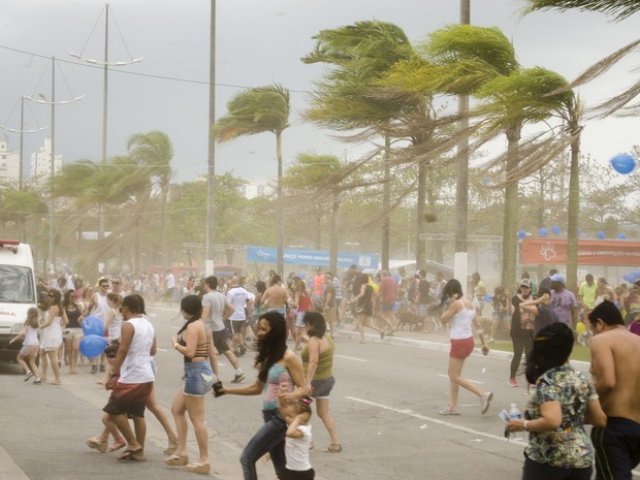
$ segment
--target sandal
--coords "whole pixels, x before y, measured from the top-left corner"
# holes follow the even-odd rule
[[[210,471],[210,464],[196,463],[192,464],[190,464],[186,465],[186,470],[191,473],[204,474],[208,474]]]
[[[108,447],[107,442],[106,440],[102,440],[99,438],[95,437],[93,438],[87,439],[85,443],[89,448],[94,449],[100,452],[100,453],[104,453],[106,452]]]
[[[188,464],[188,456],[186,455],[180,455],[174,454],[165,459],[165,463],[170,466],[184,466]]]
[[[168,444],[167,448],[163,451],[164,455],[170,456],[174,454],[177,448],[177,442],[168,442]]]
[[[146,461],[146,458],[142,457],[136,457],[136,455],[140,455],[143,451],[142,447],[135,449],[126,449],[118,458],[118,460],[123,461]]]
[[[122,439],[115,441],[108,447],[107,452],[110,453],[118,450],[126,446],[126,442]]]
[[[447,407],[439,411],[439,415],[448,416],[456,416],[460,415],[460,412],[458,410]]]
[[[325,451],[329,453],[338,453],[342,451],[342,447],[341,444],[330,444],[328,448]]]

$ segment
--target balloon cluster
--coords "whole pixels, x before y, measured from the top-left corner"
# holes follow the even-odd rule
[[[104,325],[101,318],[94,316],[87,316],[82,323],[82,328],[84,335],[80,342],[80,350],[83,355],[88,358],[93,358],[102,354],[107,346],[107,342],[104,337]]]

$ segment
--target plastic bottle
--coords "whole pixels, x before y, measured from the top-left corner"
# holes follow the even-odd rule
[[[512,419],[522,419],[522,413],[519,409],[516,403],[511,403],[509,413],[509,418]],[[521,436],[519,432],[515,432],[510,435],[514,438],[520,438]]]

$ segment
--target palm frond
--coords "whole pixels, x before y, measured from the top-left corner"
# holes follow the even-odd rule
[[[614,15],[617,21],[628,17],[636,12],[640,11],[640,3],[636,0],[528,0],[529,6],[526,10],[531,11],[549,9],[555,9],[566,10],[575,9],[598,12]]]

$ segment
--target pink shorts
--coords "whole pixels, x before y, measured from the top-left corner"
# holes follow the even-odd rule
[[[466,359],[473,351],[475,344],[473,337],[470,337],[465,339],[450,339],[451,345],[449,356],[458,359]]]

